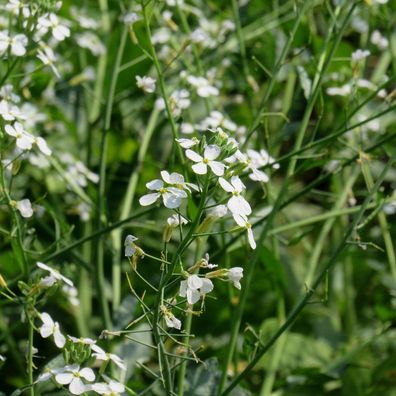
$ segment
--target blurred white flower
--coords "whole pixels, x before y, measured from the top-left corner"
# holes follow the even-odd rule
[[[351,58],[353,63],[357,63],[362,60],[366,58],[370,55],[370,51],[366,50],[358,49],[352,53]]]
[[[28,43],[27,37],[23,34],[18,34],[14,36],[9,36],[7,31],[0,31],[0,52],[5,52],[10,46],[11,50],[11,54],[17,56],[21,56],[25,55],[26,51],[26,47]]]
[[[77,35],[76,34],[76,39],[77,43],[81,48],[85,48],[89,50],[92,54],[96,56],[104,54],[106,52],[106,48],[100,40],[98,36],[90,31],[87,31],[81,34]]]
[[[6,133],[16,139],[16,146],[22,150],[30,150],[34,141],[34,140],[33,136],[24,130],[23,126],[19,122],[15,122],[13,126],[8,124],[4,128]]]
[[[127,25],[132,25],[136,22],[141,19],[138,14],[134,12],[129,12],[131,13],[124,14],[121,18],[122,22],[126,24]]]
[[[191,138],[193,139],[189,139],[183,138],[175,139],[179,144],[182,148],[187,149],[199,144],[199,140],[195,137]]]
[[[31,203],[29,199],[23,199],[19,201],[10,200],[10,205],[15,208],[19,211],[22,217],[26,218],[30,218],[33,214],[33,209]]]
[[[70,36],[70,29],[65,25],[60,22],[56,14],[51,13],[44,16],[38,17],[38,21],[39,29],[40,27],[44,33],[50,29],[54,38],[58,41],[62,41],[66,38]]]
[[[96,343],[96,340],[94,340],[90,338],[79,337],[79,338],[72,336],[68,335],[67,337],[75,344],[90,345],[92,345]]]
[[[222,176],[226,167],[224,164],[218,161],[214,160],[219,157],[221,153],[221,149],[216,145],[207,145],[204,150],[204,155],[203,157],[197,153],[191,150],[186,150],[186,156],[195,163],[192,167],[193,171],[197,174],[203,175],[207,173],[207,167],[209,166],[213,173],[217,176]]]
[[[371,43],[375,45],[381,50],[387,49],[389,45],[389,41],[386,37],[382,36],[381,32],[378,30],[374,30],[371,35],[370,40]]]
[[[52,70],[58,79],[59,77],[60,79],[60,75],[55,65],[56,59],[55,53],[53,51],[49,46],[44,46],[43,48],[38,50],[37,53],[37,58],[41,60],[42,61],[44,65],[49,65]]]
[[[167,309],[164,305],[160,305],[162,306],[160,308],[167,326],[170,328],[175,328],[179,330],[181,329],[181,325],[182,325],[181,321],[175,317],[171,311]]]
[[[41,283],[46,286],[51,282],[53,283],[48,286],[53,286],[51,285],[57,281],[62,281],[64,282],[71,287],[75,286],[74,285],[72,281],[66,277],[64,276],[58,271],[41,262],[37,262],[36,265],[40,268],[50,273],[49,277],[43,278],[40,283]],[[52,282],[52,280],[56,281]]]
[[[156,85],[155,86],[156,80],[148,76],[142,76],[144,77],[136,76],[136,78],[137,86],[147,93],[152,93],[155,91]]]
[[[59,348],[63,348],[65,344],[66,340],[62,333],[60,331],[59,324],[58,322],[54,322],[51,317],[48,313],[44,312],[40,314],[40,317],[43,323],[39,330],[42,337],[45,338],[52,336],[54,337],[55,345]]]
[[[198,96],[206,98],[207,97],[214,96],[218,96],[219,94],[219,89],[211,85],[207,79],[203,77],[189,76],[187,78],[188,83],[194,87],[197,91]]]
[[[5,121],[12,121],[16,119],[25,119],[26,117],[17,106],[10,104],[6,101],[1,99],[0,104],[0,114]]]

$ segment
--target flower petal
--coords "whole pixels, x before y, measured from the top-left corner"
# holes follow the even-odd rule
[[[207,165],[205,163],[201,162],[199,163],[195,163],[197,164],[192,165],[192,170],[197,174],[198,174],[202,175],[207,173]]]
[[[168,192],[167,192],[162,195],[164,206],[170,209],[173,209],[178,208],[181,204],[181,197],[172,193]]]
[[[243,215],[247,215],[251,214],[251,208],[249,204],[242,196],[238,195],[239,196],[232,196],[229,200],[227,204],[228,207],[231,212],[236,214]]]
[[[195,162],[202,162],[203,158],[202,156],[201,156],[197,153],[191,150],[186,150],[185,155],[186,153],[187,158]]]
[[[159,179],[155,179],[147,183],[146,186],[148,189],[156,191],[157,191],[164,187],[162,186],[164,185],[163,181]]]
[[[145,206],[147,206],[153,204],[160,196],[160,194],[158,193],[150,193],[152,194],[147,194],[141,197],[139,200],[140,205]]]
[[[199,302],[200,297],[200,293],[196,290],[187,289],[187,300],[190,305],[195,304],[198,300]]]
[[[253,232],[251,228],[249,227],[247,230],[248,236],[248,240],[250,245],[253,250],[256,249],[256,243],[255,241]]]
[[[79,395],[85,392],[87,389],[86,385],[84,385],[84,384],[80,378],[76,377],[74,377],[69,386],[69,390],[72,394],[77,395]]]
[[[221,176],[218,181],[219,181],[220,186],[227,192],[231,192],[230,193],[234,192],[234,187],[227,181],[223,178]]]
[[[79,373],[85,379],[90,382],[93,382],[95,379],[95,375],[92,369],[87,367],[81,369]]]
[[[72,373],[60,373],[55,376],[55,378],[56,382],[60,384],[64,385],[68,384],[73,380],[74,376]]]
[[[187,281],[188,287],[189,289],[196,290],[202,287],[203,285],[203,279],[201,278],[197,275],[192,275],[190,276],[189,276]]]
[[[225,166],[223,163],[216,161],[209,161],[208,165],[216,176],[223,176],[224,172]]]
[[[202,294],[206,294],[212,291],[214,287],[214,286],[211,280],[206,278],[202,278],[202,282],[203,282],[201,289],[200,287],[200,291]]]
[[[204,157],[209,160],[214,160],[220,155],[221,151],[220,147],[216,145],[207,145],[205,148],[204,153]]]
[[[242,182],[238,176],[232,176],[231,179],[231,183],[234,187],[235,191],[240,192],[241,192],[246,188],[244,184]]]

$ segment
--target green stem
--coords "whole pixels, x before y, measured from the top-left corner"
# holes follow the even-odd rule
[[[28,321],[29,325],[28,332],[29,330],[28,337],[28,380],[29,390],[30,396],[34,396],[35,395],[33,379],[33,342],[34,330],[33,323],[30,321],[33,320],[29,317],[29,313],[27,313]]]

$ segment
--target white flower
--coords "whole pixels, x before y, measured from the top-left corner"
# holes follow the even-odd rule
[[[33,209],[31,203],[29,199],[23,199],[19,201],[10,200],[10,205],[15,208],[19,211],[22,217],[26,218],[30,218],[33,214]]]
[[[55,54],[52,49],[48,46],[44,46],[43,48],[38,50],[37,53],[37,58],[41,60],[42,61],[44,65],[46,65],[50,66],[57,78],[60,78],[60,74],[55,66],[56,57]]]
[[[5,126],[5,130],[7,134],[16,138],[16,143],[17,147],[23,150],[30,150],[34,141],[34,139],[32,135],[25,131],[23,127],[19,122],[15,122],[13,126],[9,125],[9,124]]]
[[[92,355],[98,360],[104,361],[108,361],[110,360],[114,362],[120,369],[125,370],[126,370],[126,366],[122,359],[118,356],[114,354],[105,352],[105,351],[98,346],[94,344],[90,346],[92,347],[91,348],[94,352]]]
[[[227,214],[228,210],[227,206],[225,205],[218,205],[208,210],[208,216],[211,216],[217,218],[221,218],[225,216]]]
[[[223,178],[219,178],[219,182],[222,188],[227,192],[232,193],[232,197],[228,200],[227,205],[229,209],[233,214],[246,215],[251,214],[251,208],[249,204],[243,196],[241,196],[242,191],[246,188],[238,176],[231,176],[231,184]]]
[[[87,367],[80,369],[80,367],[77,363],[69,366],[65,366],[64,372],[56,374],[55,377],[56,382],[62,385],[69,385],[69,391],[74,395],[79,395],[87,391],[88,389],[87,385],[85,385],[81,378],[85,379],[86,381],[93,382],[95,379],[95,375],[92,369]]]
[[[144,195],[140,198],[139,203],[143,206],[147,206],[152,204],[158,200],[158,198],[162,197],[165,207],[172,209],[178,208],[181,204],[181,199],[187,197],[187,193],[179,188],[171,187],[164,187],[164,183],[161,179],[156,179],[146,184],[146,187],[150,190],[157,192]]]
[[[134,241],[138,240],[138,238],[132,235],[127,235],[125,239],[124,245],[125,249],[125,255],[126,257],[130,257],[134,255],[136,251],[136,247],[134,243]]]
[[[198,96],[203,97],[217,96],[219,95],[219,91],[217,87],[212,86],[206,78],[202,77],[188,76],[187,79],[188,83],[190,84],[197,89],[197,92]]]
[[[41,321],[42,319],[43,324],[40,328],[40,333],[43,338],[47,338],[51,336],[52,334],[54,337],[55,345],[59,348],[63,348],[65,344],[66,340],[62,333],[60,331],[58,322],[54,322],[48,313],[44,312],[40,314]]]
[[[172,227],[178,227],[180,224],[183,225],[188,223],[187,219],[186,219],[182,216],[178,214],[173,214],[172,216],[168,217],[167,222],[168,225]]]
[[[351,94],[352,88],[351,84],[344,84],[343,86],[339,87],[329,87],[326,89],[326,93],[331,96],[337,96],[335,95],[342,96],[347,96]]]
[[[52,268],[41,262],[36,262],[37,266],[42,269],[49,272],[51,276],[42,279],[40,283],[42,283],[43,281],[44,286],[47,282],[45,281],[50,277],[56,281],[62,281],[64,282],[71,287],[75,286],[74,285],[72,281],[66,277],[64,276],[58,271]]]
[[[243,268],[241,267],[234,267],[230,269],[229,270],[227,274],[227,275],[229,279],[233,284],[236,288],[240,290],[241,288],[240,280],[243,276]]]
[[[18,118],[19,119],[25,119],[26,117],[20,110],[17,106],[9,104],[6,100],[1,100],[0,103],[0,114],[5,121],[12,121]]]
[[[141,19],[137,13],[133,12],[126,14],[121,17],[122,22],[126,24],[127,25],[132,25],[136,22]]]
[[[170,328],[175,328],[179,330],[181,329],[181,321],[174,316],[171,311],[167,309],[163,304],[161,307],[160,307],[167,326]]]
[[[66,26],[61,24],[58,18],[55,14],[51,13],[48,15],[39,17],[38,22],[39,26],[42,30],[46,31],[49,29],[51,29],[53,37],[58,41],[63,41],[65,38],[70,36],[70,29]]]
[[[352,54],[351,58],[353,63],[357,63],[362,60],[366,58],[370,55],[370,51],[366,50],[363,50],[359,49],[355,51]]]
[[[156,80],[148,76],[142,76],[144,77],[136,76],[136,80],[137,86],[147,93],[152,93],[155,91],[156,87]]]
[[[197,191],[199,191],[199,190],[198,186],[192,183],[186,182],[184,180],[184,176],[176,172],[172,172],[170,175],[169,172],[165,171],[161,171],[161,176],[164,181],[168,184],[172,185],[177,188],[182,190],[186,190],[190,192],[191,192],[191,188]]]
[[[18,34],[13,37],[9,36],[7,31],[0,31],[0,52],[5,52],[10,46],[11,50],[11,53],[16,56],[23,56],[26,52],[26,48],[28,41],[27,37],[23,34]]]
[[[201,278],[197,275],[190,275],[187,280],[181,281],[180,285],[179,296],[183,297],[187,297],[188,303],[192,305],[199,301],[200,297],[205,295],[213,290],[213,284],[209,279],[205,278]]]
[[[2,355],[0,355],[0,362],[2,362],[6,361],[6,358]]]
[[[125,386],[122,384],[113,380],[110,380],[109,383],[96,383],[89,386],[89,390],[92,390],[99,394],[107,396],[117,396],[124,392],[125,392]]]
[[[221,149],[216,145],[207,145],[204,150],[204,155],[203,157],[197,153],[191,150],[186,150],[186,156],[193,161],[197,163],[192,166],[193,171],[197,174],[203,175],[207,173],[207,166],[211,167],[210,168],[216,176],[221,176],[224,174],[224,170],[226,166],[222,163],[214,160],[221,154]]]
[[[188,149],[194,146],[195,145],[199,144],[199,140],[195,137],[191,138],[193,139],[179,138],[181,139],[175,139],[180,145],[182,148],[187,149]]]
[[[247,230],[248,238],[249,243],[252,249],[256,249],[256,244],[253,233],[251,225],[248,221],[247,216],[243,215],[236,214],[232,214],[235,221],[239,226],[244,228]]]
[[[180,89],[182,90],[177,90],[172,93],[169,100],[171,109],[171,113],[173,117],[179,117],[183,110],[189,107],[191,103],[190,98],[190,93],[185,89]],[[165,110],[165,103],[163,98],[158,98],[155,103],[157,108],[161,110]]]
[[[96,56],[104,54],[106,52],[106,48],[103,44],[98,37],[98,36],[91,32],[88,31],[81,34],[77,35],[76,36],[76,40],[78,45],[82,48],[84,48],[89,49],[92,54]]]
[[[376,30],[374,30],[371,35],[370,40],[371,43],[375,45],[380,49],[383,50],[389,47],[389,42],[387,38],[383,36],[382,35],[380,31]]]

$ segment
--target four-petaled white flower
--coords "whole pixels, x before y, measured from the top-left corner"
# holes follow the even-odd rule
[[[248,219],[246,215],[242,215],[233,213],[233,217],[235,221],[239,226],[244,228],[247,230],[248,238],[249,243],[252,249],[256,249],[256,244],[253,233],[251,224],[248,221]]]
[[[92,369],[87,367],[80,369],[80,366],[77,364],[72,364],[74,365],[65,366],[64,371],[55,375],[56,382],[62,385],[69,385],[69,391],[74,395],[80,395],[88,390],[88,386],[83,383],[82,379],[85,379],[86,381],[93,382],[95,379],[95,375]]]
[[[229,209],[233,214],[242,215],[247,215],[251,214],[251,208],[249,204],[246,200],[241,194],[244,189],[246,188],[238,176],[231,176],[231,184],[223,178],[219,178],[219,182],[222,188],[227,192],[232,193],[232,197],[228,200],[227,205]]]
[[[39,26],[45,31],[49,29],[51,29],[53,37],[58,41],[63,41],[65,38],[70,36],[70,29],[66,26],[61,24],[58,17],[55,14],[51,13],[49,15],[45,16],[39,17],[38,22]]]
[[[142,76],[144,77],[136,76],[136,80],[137,86],[147,93],[152,93],[155,91],[156,85],[156,80],[148,76]]]
[[[125,249],[125,256],[127,257],[131,257],[135,254],[136,250],[136,247],[134,243],[138,238],[132,235],[127,235],[125,239],[124,245]]]
[[[168,225],[172,227],[178,227],[179,225],[183,225],[188,223],[188,220],[186,219],[182,216],[178,214],[173,214],[172,216],[168,217],[167,222]]]
[[[51,317],[48,313],[44,312],[40,314],[40,317],[43,323],[39,330],[41,335],[43,338],[47,338],[51,336],[52,334],[54,337],[55,345],[59,348],[63,348],[65,344],[66,340],[62,333],[60,331],[58,322],[54,322]]]
[[[139,203],[143,206],[147,206],[152,204],[158,200],[158,198],[162,197],[165,207],[172,209],[178,208],[181,204],[182,198],[187,198],[187,193],[183,190],[179,188],[171,187],[165,187],[163,181],[159,179],[156,179],[146,184],[146,187],[150,190],[157,192],[144,195],[139,199]]]
[[[9,103],[5,100],[1,100],[0,103],[0,114],[5,121],[12,121],[16,119],[26,119],[26,117],[17,106],[13,105]]]
[[[62,281],[64,282],[71,287],[75,286],[74,285],[72,281],[66,277],[64,276],[58,271],[41,262],[36,262],[37,266],[42,269],[49,272],[51,274],[50,275],[40,280],[40,285],[48,287],[52,286],[56,281]]]
[[[28,41],[27,37],[23,34],[18,34],[12,37],[8,35],[8,31],[0,31],[0,52],[5,52],[10,46],[11,50],[11,53],[16,56],[23,56],[26,52],[26,48]]]
[[[228,278],[233,284],[237,289],[241,290],[241,286],[240,281],[243,276],[243,268],[241,267],[234,267],[229,269],[227,274]]]
[[[76,337],[68,335],[67,337],[75,344],[88,345],[92,345],[96,343],[96,340],[94,340],[90,338],[80,337]]]
[[[206,278],[201,278],[197,275],[190,275],[187,280],[181,281],[180,285],[179,296],[186,297],[189,304],[194,304],[199,301],[200,297],[212,291],[214,287],[212,281]]]
[[[196,164],[192,165],[192,168],[195,173],[202,175],[207,173],[207,167],[209,166],[213,173],[217,176],[222,176],[224,173],[225,165],[218,161],[214,160],[219,157],[221,153],[221,149],[216,145],[212,145],[207,145],[204,150],[204,155],[203,157],[197,153],[191,150],[186,150],[186,156]]]
[[[19,211],[22,217],[26,218],[30,218],[33,214],[33,209],[31,203],[29,199],[23,199],[19,201],[13,201],[15,200],[10,201],[10,205],[15,208]]]
[[[98,346],[94,344],[90,346],[93,352],[94,351],[93,355],[97,360],[106,361],[111,361],[115,363],[120,369],[125,370],[126,370],[126,366],[123,360],[118,356],[114,354],[105,352],[103,349]]]
[[[30,150],[32,147],[34,140],[33,136],[24,130],[23,126],[19,122],[15,122],[13,126],[9,125],[5,125],[5,130],[7,134],[16,138],[16,146],[21,149],[24,150]]]

